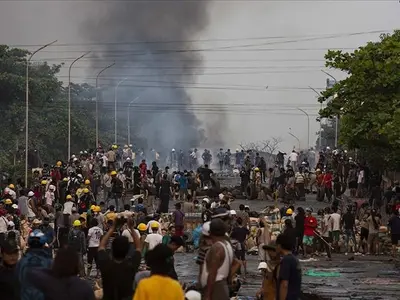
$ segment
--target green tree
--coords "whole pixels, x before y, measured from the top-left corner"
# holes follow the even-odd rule
[[[44,163],[54,164],[58,160],[63,160],[67,159],[68,133],[68,89],[57,78],[61,65],[50,65],[46,63],[30,64],[29,89],[29,166],[35,167]],[[0,136],[0,171],[16,172],[15,176],[20,176],[25,160],[25,77],[26,59],[29,52],[21,49],[13,49],[0,44],[0,99],[2,114],[0,121],[2,132]],[[77,153],[81,150],[95,148],[95,88],[87,84],[71,84],[71,153]],[[110,133],[112,126],[110,114],[106,112],[101,112],[99,125],[102,144],[106,145],[111,143]]]
[[[400,30],[393,33],[381,35],[379,42],[370,42],[351,53],[347,53],[340,51],[329,51],[326,55],[326,66],[332,68],[340,70],[348,74],[346,79],[339,81],[331,88],[323,92],[318,102],[327,102],[326,108],[320,111],[321,117],[331,118],[337,115],[340,120],[340,143],[350,149],[358,149],[360,154],[373,166],[377,168],[400,168],[397,158],[400,154],[400,133],[397,129],[400,122]]]

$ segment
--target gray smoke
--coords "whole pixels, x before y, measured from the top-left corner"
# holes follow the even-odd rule
[[[173,148],[186,149],[199,146],[204,139],[204,131],[195,115],[195,109],[191,108],[191,100],[184,86],[193,81],[197,73],[193,68],[202,64],[201,53],[189,50],[199,47],[193,42],[197,36],[208,24],[207,8],[210,0],[192,1],[131,1],[103,2],[99,0],[98,8],[84,23],[84,36],[92,43],[98,43],[94,48],[98,57],[92,67],[104,66],[115,60],[117,66],[108,70],[102,81],[114,76],[113,83],[124,77],[128,78],[121,86],[119,97],[121,102],[119,111],[126,111],[130,101],[139,95],[139,99],[131,106],[132,133],[139,138],[133,142],[141,141],[139,146],[149,149],[165,150]]]

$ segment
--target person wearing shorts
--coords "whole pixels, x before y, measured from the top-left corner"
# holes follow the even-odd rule
[[[310,208],[306,208],[306,216],[304,220],[304,229],[303,244],[305,249],[304,250],[304,255],[306,255],[309,251],[309,253],[313,253],[313,246],[314,242],[315,230],[317,227],[317,219],[313,216],[312,215],[312,209]]]
[[[391,237],[392,247],[392,256],[395,257],[396,257],[397,253],[397,249],[400,239],[400,221],[399,210],[396,210],[391,218],[388,223],[388,227],[390,228]]]
[[[304,235],[303,238],[303,245],[312,247],[313,245],[314,240],[314,236],[310,236]]]

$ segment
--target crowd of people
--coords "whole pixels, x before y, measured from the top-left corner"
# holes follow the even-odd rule
[[[391,255],[395,257],[400,236],[400,185],[396,183],[379,198],[375,177],[367,172],[366,168],[351,164],[348,172],[333,171],[326,152],[321,154],[315,169],[305,154],[293,151],[285,162],[285,153],[279,152],[274,165],[268,168],[264,157],[253,151],[238,151],[235,155],[221,149],[217,155],[220,171],[239,169],[243,188],[253,181],[261,183],[275,201],[283,201],[282,209],[272,206],[262,213],[252,212],[248,206],[241,205],[237,211],[231,209],[234,196],[221,186],[207,163],[212,163],[212,154],[206,149],[202,156],[204,164],[198,165],[197,149],[191,151],[189,166],[197,168],[185,170],[173,148],[170,157],[171,167],[160,168],[156,159],[148,166],[145,159],[139,159],[128,145],[122,149],[114,145],[107,150],[99,149],[95,152],[83,152],[66,162],[59,161],[53,166],[33,169],[27,185],[20,179],[8,182],[2,193],[0,204],[0,242],[1,252],[0,285],[2,299],[61,299],[65,298],[118,300],[133,299],[212,299],[225,300],[236,294],[247,273],[246,257],[255,248],[260,260],[259,270],[263,273],[263,284],[256,296],[260,299],[296,299],[300,296],[301,270],[297,255],[314,256],[325,253],[330,260],[333,253],[376,255],[384,253],[382,236],[389,234],[391,239]],[[185,234],[190,229],[199,233],[194,243],[199,252],[196,260],[199,270],[197,284],[189,287],[179,280],[174,264],[174,254],[187,245]],[[305,200],[305,192],[313,192],[314,185],[318,201],[327,200],[327,207],[317,212],[310,208],[294,207],[295,200]],[[199,213],[201,224],[195,228],[187,228],[185,219],[188,213]],[[341,199],[343,182],[350,188],[350,206]],[[355,197],[365,190],[371,191],[370,201],[359,203]],[[94,289],[88,282],[79,278],[99,279]],[[384,219],[381,210],[383,204],[391,217]],[[196,194],[201,192],[203,198],[200,202]],[[176,210],[169,210],[172,200]]]

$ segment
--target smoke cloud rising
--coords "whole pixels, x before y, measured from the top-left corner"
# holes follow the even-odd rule
[[[126,118],[126,112],[128,105],[135,97],[140,96],[131,106],[132,133],[140,138],[132,141],[138,146],[148,149],[164,150],[173,148],[186,149],[199,146],[204,139],[204,131],[195,115],[195,109],[191,108],[191,100],[184,85],[193,81],[197,73],[194,68],[202,64],[201,52],[189,51],[197,47],[193,41],[208,24],[208,15],[207,10],[210,0],[192,1],[132,1],[98,2],[98,8],[83,24],[83,35],[92,43],[96,43],[96,55],[99,57],[93,67],[105,66],[115,60],[117,67],[107,70],[107,75],[103,75],[103,81],[114,77],[113,84],[122,78],[128,78],[121,86],[119,96],[121,102],[119,112],[121,117]]]

